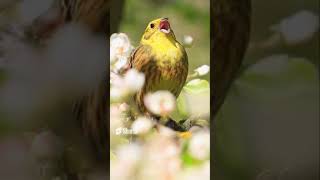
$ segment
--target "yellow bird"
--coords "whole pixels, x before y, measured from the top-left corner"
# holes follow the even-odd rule
[[[147,93],[162,90],[166,90],[172,93],[176,97],[178,97],[185,83],[188,73],[188,59],[187,54],[183,46],[177,41],[169,22],[168,18],[160,18],[149,22],[141,39],[140,44],[131,55],[130,64],[130,68],[133,68],[145,74],[146,79],[143,87],[135,96],[135,101],[140,112],[144,113],[153,114],[148,112],[144,104],[144,97]]]

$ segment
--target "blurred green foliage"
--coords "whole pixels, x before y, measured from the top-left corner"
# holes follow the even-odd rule
[[[315,66],[303,58],[289,58],[286,56],[274,56],[260,62],[246,70],[236,81],[231,89],[223,107],[217,116],[215,130],[217,135],[214,137],[215,147],[215,155],[218,163],[216,169],[218,179],[256,179],[261,173],[266,172],[261,178],[268,178],[263,176],[271,176],[280,179],[288,179],[280,174],[284,171],[293,177],[299,173],[304,175],[312,175],[314,164],[318,161],[315,157],[316,147],[319,119],[319,90],[318,73]],[[305,169],[300,173],[300,169]]]

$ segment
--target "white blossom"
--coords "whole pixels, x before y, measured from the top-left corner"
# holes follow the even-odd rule
[[[129,110],[129,105],[127,103],[123,103],[119,105],[119,107],[120,111],[124,112]]]
[[[123,69],[127,66],[128,62],[128,58],[126,57],[119,57],[116,62],[112,65],[112,69],[114,72],[118,72],[122,69]]]
[[[120,100],[125,97],[136,92],[142,88],[144,84],[145,78],[144,74],[139,72],[138,71],[134,69],[130,69],[123,77],[115,73],[111,73],[110,76],[110,82],[112,86],[111,85],[110,93],[111,99],[116,101]]]
[[[134,171],[137,164],[141,158],[142,154],[142,149],[140,145],[133,143],[129,144],[123,145],[116,151],[117,160],[115,161],[111,161],[111,170],[110,174],[111,178],[109,179],[125,180],[132,179],[130,178],[134,175],[135,171]]]
[[[191,47],[193,43],[194,40],[192,36],[188,35],[185,35],[183,39],[183,44],[187,47]]]
[[[159,134],[163,136],[172,138],[176,136],[176,132],[170,128],[163,126],[159,126],[158,128]]]
[[[120,59],[126,58],[130,56],[132,49],[133,51],[133,47],[130,43],[130,41],[127,35],[123,33],[115,33],[111,35],[110,40],[110,60],[111,64],[116,61]]]
[[[191,155],[195,158],[201,160],[203,160],[209,157],[210,151],[210,134],[204,130],[193,135],[193,137],[191,138],[188,150]]]
[[[119,160],[121,161],[125,161],[131,164],[135,164],[141,157],[142,153],[141,145],[140,147],[139,145],[134,143],[130,143],[130,144],[123,145],[118,149],[117,153],[116,153]]]
[[[131,91],[135,92],[139,90],[143,87],[145,80],[145,75],[142,73],[141,73],[134,69],[130,69],[125,75],[124,77],[124,81],[126,85],[127,88]]]
[[[144,99],[144,103],[148,110],[155,114],[163,116],[166,116],[170,114],[175,108],[176,100],[173,94],[168,91],[158,91],[156,92],[147,94],[145,98]]]
[[[122,79],[121,76],[116,73],[112,72],[110,72],[110,83],[111,85],[119,83],[119,81],[123,80]]]
[[[145,117],[140,117],[136,119],[132,125],[132,129],[135,133],[140,134],[144,134],[148,132],[149,132],[153,125],[153,124],[152,120]]]
[[[207,74],[210,70],[210,66],[207,65],[203,65],[194,70],[198,75],[202,76]]]
[[[173,138],[160,135],[154,135],[149,141],[146,148],[144,155],[144,161],[140,179],[143,180],[153,179],[157,180],[166,179],[174,179],[175,174],[180,171],[182,167],[182,163],[180,157],[181,149],[180,147]]]
[[[125,88],[117,87],[111,87],[110,90],[110,94],[111,100],[115,101],[119,101],[126,96],[127,96],[128,92]]]

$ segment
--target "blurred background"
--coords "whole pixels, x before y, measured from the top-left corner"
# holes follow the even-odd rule
[[[287,180],[302,179],[314,180],[319,179],[319,0],[287,0],[281,1],[271,0],[267,1],[259,0],[252,0],[252,29],[249,47],[244,62],[243,67],[234,83],[224,104],[216,119],[213,156],[216,160],[213,175],[218,180],[248,179],[265,180]]]

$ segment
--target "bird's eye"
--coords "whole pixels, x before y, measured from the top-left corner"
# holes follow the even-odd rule
[[[155,25],[153,23],[149,25],[151,26],[149,27],[154,28]]]

